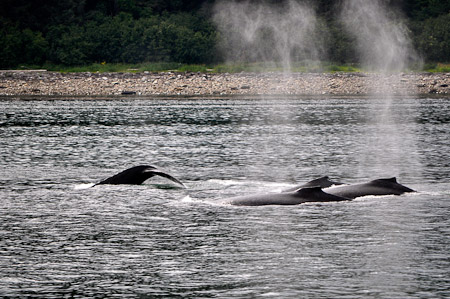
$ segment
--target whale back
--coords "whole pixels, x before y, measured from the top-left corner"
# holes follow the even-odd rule
[[[246,196],[242,196],[226,199],[222,202],[228,204],[242,206],[252,206],[275,205],[296,205],[308,202],[321,202],[338,201],[349,200],[349,199],[329,194],[322,191],[320,187],[313,187],[309,188],[301,188],[295,191],[291,192],[274,193],[264,194],[259,194]]]
[[[392,190],[392,192],[396,192],[394,194],[398,195],[409,192],[415,192],[414,190],[407,187],[398,183],[396,177],[391,177],[393,178],[387,178],[377,179],[370,182],[368,184],[382,188],[386,188],[387,189]]]
[[[348,200],[350,199],[346,198],[327,193],[324,192],[320,186],[316,186],[312,187],[308,187],[300,188],[294,192],[294,193],[296,197],[300,197],[306,200],[311,201],[339,201]]]
[[[354,199],[353,198],[371,195],[400,195],[407,192],[415,192],[411,189],[398,183],[395,177],[390,178],[385,178],[373,180],[369,182],[365,183],[349,185],[338,186],[325,189],[325,192],[339,196],[350,198]]]

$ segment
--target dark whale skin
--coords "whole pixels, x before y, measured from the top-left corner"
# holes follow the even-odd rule
[[[290,192],[273,193],[234,197],[223,200],[221,203],[239,206],[252,206],[275,205],[297,205],[309,202],[321,202],[344,201],[350,200],[350,199],[323,192],[320,187],[312,187],[310,188],[302,188],[296,191]]]
[[[109,184],[116,185],[120,184],[139,185],[148,179],[154,176],[160,176],[168,179],[184,187],[184,184],[174,177],[160,170],[153,166],[149,165],[141,165],[132,167],[123,171],[100,182],[95,185]]]
[[[390,178],[374,180],[366,183],[347,185],[335,186],[328,188],[324,189],[324,192],[338,196],[353,199],[359,197],[371,195],[400,195],[404,193],[415,192],[414,190],[407,187],[398,183],[395,177]]]

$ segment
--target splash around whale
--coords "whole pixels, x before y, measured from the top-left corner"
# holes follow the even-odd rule
[[[323,176],[325,177],[318,178],[301,185],[282,191],[285,192],[290,192],[300,188],[317,186],[322,188],[324,192],[343,197],[353,199],[359,197],[373,195],[371,196],[384,195],[399,195],[410,192],[415,192],[414,190],[398,183],[396,177],[376,179],[365,183],[351,184],[346,184],[341,182],[331,181],[328,176]]]
[[[362,196],[399,195],[409,192],[415,192],[414,190],[402,185],[398,183],[395,177],[382,179],[378,179],[365,183],[346,185],[339,182],[331,181],[328,176],[325,176],[311,181],[299,186],[285,190],[279,193],[272,193],[233,197],[221,201],[221,203],[239,206],[252,206],[275,205],[296,205],[308,202],[319,202],[348,201]]]
[[[241,206],[285,205],[296,205],[309,202],[321,202],[348,201],[359,197],[373,195],[399,195],[409,192],[415,192],[414,190],[398,183],[395,177],[390,178],[378,179],[363,183],[347,185],[343,183],[330,180],[328,176],[324,176],[293,188],[288,189],[281,192],[231,197],[220,201],[220,203]],[[171,175],[151,165],[140,165],[129,168],[95,184],[93,186],[109,184],[116,185],[120,184],[139,185],[148,179],[154,176],[160,176],[168,179],[180,186],[186,188],[183,183]]]

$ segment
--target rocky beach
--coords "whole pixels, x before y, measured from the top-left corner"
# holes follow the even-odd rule
[[[450,95],[450,73],[404,73],[388,75],[383,75],[371,73],[288,73],[220,73],[166,72],[156,73],[150,72],[130,73],[64,73],[41,70],[27,71],[8,70],[0,72],[0,96],[110,96],[123,95],[162,96],[182,96],[277,95],[365,95],[386,93],[396,95],[424,95],[431,94]]]

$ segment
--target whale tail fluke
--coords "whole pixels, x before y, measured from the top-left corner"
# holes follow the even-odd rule
[[[121,184],[140,185],[146,180],[156,175],[166,178],[178,184],[184,188],[186,187],[183,183],[171,175],[167,173],[162,171],[155,167],[150,165],[140,165],[125,170],[98,183],[94,185],[106,184],[110,184],[115,185]]]
[[[174,177],[170,175],[169,174],[164,172],[157,169],[150,169],[143,172],[148,172],[154,175],[157,175],[168,179],[178,184],[184,188],[186,188],[186,186],[180,181]]]

